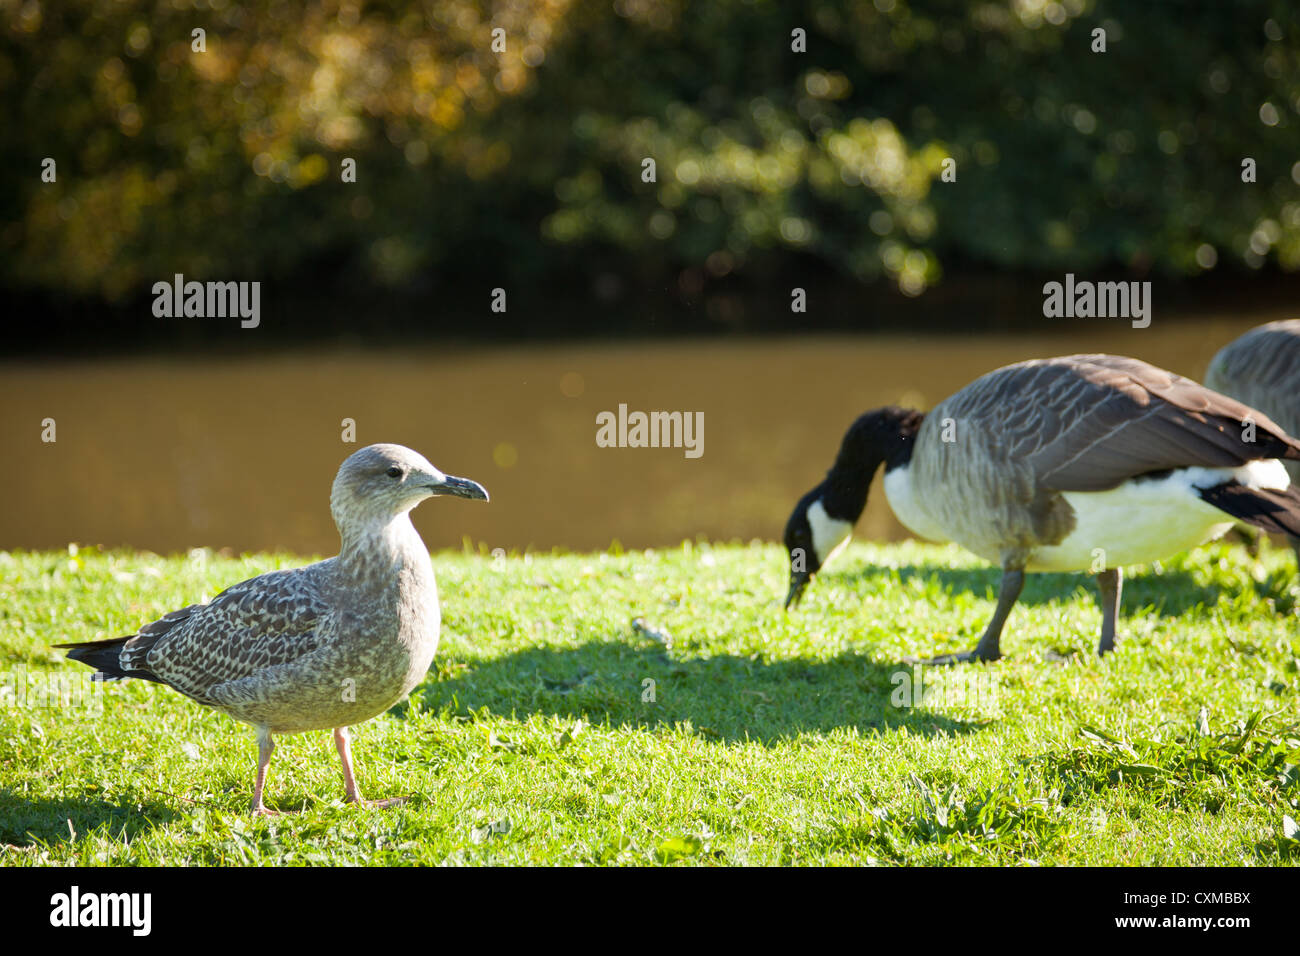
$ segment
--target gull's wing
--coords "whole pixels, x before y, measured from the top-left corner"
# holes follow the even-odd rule
[[[146,677],[162,682],[201,702],[216,703],[207,692],[217,685],[248,676],[263,669],[293,662],[313,652],[321,645],[329,608],[321,593],[322,579],[329,573],[324,562],[307,568],[270,572],[232,586],[208,603],[173,612],[145,627],[122,646],[118,659],[124,675]]]

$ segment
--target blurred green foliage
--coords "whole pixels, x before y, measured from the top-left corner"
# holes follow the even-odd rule
[[[1066,270],[1117,266],[1190,275],[1217,266],[1300,268],[1300,13],[1292,0],[1097,2],[1090,0],[810,0],[801,6],[763,0],[577,2],[573,0],[288,3],[277,0],[3,0],[0,79],[9,120],[0,127],[8,186],[0,195],[3,284],[129,299],[169,276],[313,280],[324,273],[395,288],[424,287],[482,273],[498,281],[553,281],[605,261],[640,277],[671,277],[686,293],[721,275],[757,276],[781,259],[814,260],[858,280],[887,276],[906,294],[920,294],[949,265]],[[1256,160],[1258,182],[1241,182],[1243,158]],[[40,181],[45,158],[57,161],[57,182]],[[356,183],[340,180],[343,159],[356,160]],[[944,158],[956,160],[956,182],[940,180]],[[792,52],[793,30],[805,30],[807,53]],[[1106,30],[1107,52],[1091,52],[1096,28]],[[643,159],[656,160],[656,182],[642,181]],[[496,28],[505,29],[505,52],[491,49]],[[206,30],[205,52],[194,51],[193,30]]]

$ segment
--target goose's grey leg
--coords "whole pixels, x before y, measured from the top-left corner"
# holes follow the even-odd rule
[[[259,751],[259,762],[252,802],[251,812],[255,815],[275,815],[276,811],[268,810],[263,803],[263,793],[270,760],[274,749],[274,745],[270,731],[265,727],[258,727],[257,736]]]
[[[1000,636],[1010,612],[1018,599],[1024,583],[1024,571],[1016,568],[1004,568],[1001,580],[998,601],[993,615],[976,647],[971,651],[954,654],[942,655],[927,662],[938,665],[970,661],[993,661],[1000,658]]]
[[[1099,589],[1099,604],[1102,615],[1102,630],[1098,650],[1099,657],[1114,649],[1122,590],[1122,572],[1118,567],[1098,573],[1096,577]]]
[[[406,797],[401,797],[378,800],[364,800],[360,798],[353,771],[350,747],[350,734],[346,727],[334,728],[334,738],[343,768],[345,787],[345,802],[364,806],[385,808],[398,805],[406,801]]]

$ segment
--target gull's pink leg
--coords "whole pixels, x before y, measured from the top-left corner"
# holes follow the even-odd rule
[[[345,787],[345,802],[371,807],[388,808],[405,802],[407,798],[401,797],[378,800],[364,800],[360,798],[353,772],[350,745],[350,734],[345,726],[334,729],[334,738],[343,768]]]
[[[334,728],[334,738],[342,765],[346,792],[345,801],[351,803],[360,801],[352,767],[350,747],[350,735],[346,727]]]
[[[275,815],[275,811],[269,810],[264,806],[262,797],[270,759],[275,746],[269,728],[259,726],[257,735],[259,750],[259,763],[253,796],[251,812],[255,815]]]

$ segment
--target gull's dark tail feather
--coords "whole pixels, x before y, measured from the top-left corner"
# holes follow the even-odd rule
[[[1235,481],[1207,488],[1199,489],[1200,496],[1208,503],[1232,516],[1270,533],[1287,535],[1294,539],[1300,538],[1300,494],[1294,486],[1283,490],[1252,489]]]
[[[131,635],[123,637],[80,643],[54,644],[54,648],[67,649],[69,658],[96,669],[95,680],[116,680],[128,678],[135,678],[165,683],[162,679],[143,668],[133,667],[129,671],[123,668],[121,661],[121,652],[125,645],[140,635]]]

